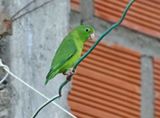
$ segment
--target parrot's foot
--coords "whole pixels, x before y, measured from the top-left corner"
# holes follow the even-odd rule
[[[72,69],[67,73],[64,74],[67,75],[66,79],[70,81],[72,76],[74,75],[75,71],[76,70]]]

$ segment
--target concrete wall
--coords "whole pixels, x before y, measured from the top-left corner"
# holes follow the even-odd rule
[[[5,81],[4,83],[0,85],[0,118],[9,118],[10,116],[12,103],[10,102],[13,100],[11,100],[14,95],[13,89],[11,85],[7,82]],[[0,40],[0,58],[2,58],[3,62],[3,63],[8,64],[9,64],[9,60],[11,60],[7,57],[9,57],[9,40]],[[1,16],[4,12],[7,13],[8,13],[8,11],[5,3],[3,2],[5,1],[0,0],[0,14]],[[1,67],[0,69],[0,80],[5,74],[5,73],[3,69]],[[0,20],[2,20],[1,17]]]
[[[46,75],[49,70],[52,58],[63,37],[64,37],[67,32],[69,25],[69,14],[70,10],[69,5],[69,0],[53,0],[53,2],[22,18],[13,23],[13,35],[7,37],[0,42],[0,57],[3,57],[4,62],[6,59],[6,64],[10,66],[11,71],[21,78],[26,82],[50,98],[58,93],[58,88],[60,84],[64,81],[64,76],[59,75],[52,81],[46,86],[44,84]],[[10,77],[10,80],[7,85],[3,85],[0,88],[0,118],[29,118],[42,103],[46,101],[46,100],[34,92],[12,77]],[[51,104],[41,112],[38,118],[43,118],[47,116],[47,118],[71,118],[68,115],[55,106]],[[5,9],[12,15],[23,6],[29,2],[24,0],[14,0],[8,1],[4,0],[0,0],[0,2]],[[64,91],[64,95],[62,99],[55,101],[65,108],[68,109],[66,99],[67,93],[69,87],[66,87]],[[27,10],[34,7],[39,4],[43,3],[46,0],[39,0],[34,3]]]

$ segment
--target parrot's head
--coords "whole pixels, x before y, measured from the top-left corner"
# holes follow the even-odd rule
[[[95,30],[92,26],[88,25],[81,25],[79,26],[74,29],[78,34],[82,41],[84,42],[88,39],[94,39],[95,37],[95,33],[94,35],[95,31]]]

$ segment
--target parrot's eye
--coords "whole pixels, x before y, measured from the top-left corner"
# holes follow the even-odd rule
[[[86,28],[86,32],[90,31],[88,30],[90,29]]]

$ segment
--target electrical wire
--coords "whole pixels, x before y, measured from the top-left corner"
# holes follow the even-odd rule
[[[14,78],[19,81],[26,86],[41,96],[49,101],[51,100],[47,97],[45,95],[34,88],[27,83],[17,76],[10,71],[9,67],[3,64],[1,58],[0,60],[0,67],[3,67],[6,72]],[[62,107],[56,103],[52,101],[52,105],[53,104],[69,115],[74,118],[78,118],[72,114],[68,111],[66,110]],[[59,96],[58,94],[57,96]],[[51,103],[50,101],[49,103]]]
[[[26,12],[20,15],[19,14],[28,7],[35,2],[37,1],[35,0],[33,0],[31,1],[19,10],[11,17],[11,21],[13,22],[17,20],[30,13],[48,4],[54,0],[50,0],[46,1],[40,5],[30,10],[29,10]],[[19,16],[18,17],[18,15],[19,15]]]
[[[114,24],[108,29],[103,33],[102,34],[97,40],[91,48],[82,56],[74,66],[73,68],[73,72],[75,72],[75,70],[80,63],[90,54],[99,43],[103,38],[113,30],[119,26],[121,24],[125,17],[129,9],[135,1],[136,0],[130,0],[130,1],[127,5],[121,17],[118,22]],[[51,100],[46,102],[45,104],[40,107],[39,108],[35,113],[34,117],[31,118],[35,118],[36,116],[36,114],[37,116],[39,112],[52,101],[56,100],[56,99],[61,97],[61,93],[62,89],[69,81],[67,81],[67,80],[71,80],[71,79],[73,75],[71,75],[70,78],[68,78],[65,82],[62,83],[59,89],[59,96],[53,97]]]
[[[38,114],[42,109],[53,101],[61,97],[62,95],[62,91],[63,87],[71,80],[66,79],[61,85],[59,88],[59,95],[55,96],[46,102],[41,106],[37,109],[37,110],[33,115],[31,118],[36,118],[36,117]],[[75,118],[77,117],[72,117]]]
[[[0,84],[2,84],[7,78],[9,74],[7,73],[9,72],[7,72],[4,77],[0,80]],[[3,67],[4,70],[9,69],[7,66],[3,65],[1,58],[0,60],[0,67]]]
[[[80,63],[91,53],[103,38],[113,30],[119,26],[121,24],[125,17],[129,9],[135,1],[136,0],[130,0],[130,1],[127,5],[121,17],[118,22],[114,24],[108,29],[103,33],[102,34],[97,40],[91,48],[82,56],[74,66],[73,69],[75,70]]]

